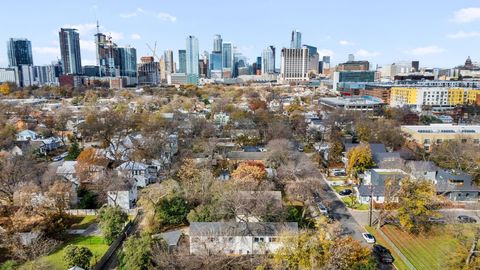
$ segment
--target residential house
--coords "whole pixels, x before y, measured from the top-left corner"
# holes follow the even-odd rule
[[[472,176],[460,171],[456,171],[438,170],[435,179],[435,186],[437,194],[444,196],[452,201],[469,202],[477,202],[479,198],[480,190],[478,186],[474,185]]]
[[[276,223],[262,222],[192,222],[189,227],[190,245],[190,254],[208,254],[206,255],[219,254],[246,255],[251,254],[263,254],[273,252],[282,246],[280,239],[283,233],[298,233],[298,224],[295,222]]]
[[[137,187],[145,187],[150,184],[155,182],[157,178],[157,166],[145,164],[140,162],[130,161],[123,163],[115,169],[117,172],[123,176],[134,179],[136,183]]]
[[[411,176],[402,170],[398,169],[370,169],[365,172],[361,180],[361,184],[357,188],[357,200],[361,203],[370,203],[370,197],[372,197],[374,202],[379,203],[385,202],[386,197],[390,197],[391,201],[398,201],[398,197],[394,194],[399,190],[400,183],[402,180]],[[389,181],[389,184],[386,182]]]
[[[129,186],[125,185],[114,190],[111,190],[107,192],[107,197],[109,207],[110,206],[117,206],[121,208],[126,210],[131,209],[133,208],[137,199],[137,187],[134,181],[134,184]]]
[[[63,162],[58,168],[57,166],[56,175],[64,179],[79,185],[79,183],[77,177],[76,169],[77,161],[63,161]]]
[[[24,130],[16,134],[16,140],[19,141],[27,141],[40,139],[41,137],[39,134],[31,130],[27,130],[29,129],[25,130]]]

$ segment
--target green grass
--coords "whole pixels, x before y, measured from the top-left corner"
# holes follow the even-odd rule
[[[425,235],[414,235],[410,234],[390,225],[384,226],[381,229],[409,261],[419,270],[429,270],[442,269],[454,250],[460,245],[460,242],[454,237],[453,226],[455,226],[457,230],[461,230],[465,236],[472,240],[475,226],[469,225],[453,224],[455,225],[434,227],[431,232]]]
[[[69,228],[72,229],[78,230],[82,229],[86,229],[92,224],[96,222],[96,216],[92,215],[88,215],[90,216],[81,216],[75,217],[75,223]]]
[[[352,205],[352,198],[349,196],[344,196],[346,197],[342,197],[342,201],[344,202],[347,207],[357,210],[368,210],[368,204],[362,204],[357,202],[356,201],[354,205]],[[356,200],[355,198],[354,200]]]
[[[327,177],[327,180],[330,181],[347,181],[348,179],[348,177],[344,176],[331,176]]]
[[[343,190],[346,189],[352,189],[352,186],[348,185],[335,185],[337,186],[332,186],[333,190],[337,193],[338,193]]]
[[[375,238],[377,243],[389,249],[391,253],[394,258],[394,262],[393,263],[397,270],[408,270],[408,268],[405,263],[401,260],[399,256],[393,249],[390,245],[388,245],[386,241],[378,234],[374,228],[366,226],[365,228],[370,234],[374,235]]]
[[[96,262],[98,262],[107,250],[109,246],[104,240],[104,238],[100,236],[76,236],[67,241],[58,249],[54,252],[42,258],[44,260],[53,267],[54,270],[65,270],[66,268],[63,261],[63,256],[64,248],[68,245],[72,245],[83,246],[88,248],[92,251],[93,255],[91,262],[91,266],[95,265]]]

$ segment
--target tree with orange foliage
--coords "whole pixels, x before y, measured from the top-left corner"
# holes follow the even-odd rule
[[[265,167],[262,162],[254,161],[247,161],[242,163],[234,170],[232,174],[232,178],[239,189],[244,190],[255,190],[259,188],[266,178],[267,175]]]
[[[90,179],[96,171],[95,167],[105,166],[109,163],[107,159],[97,154],[97,149],[90,147],[83,150],[78,156],[76,160],[77,161],[76,168],[76,172],[78,177],[80,181],[89,181]]]

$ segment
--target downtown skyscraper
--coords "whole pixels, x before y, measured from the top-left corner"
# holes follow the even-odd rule
[[[297,30],[293,30],[291,36],[291,44],[290,48],[293,49],[300,49],[302,46],[302,37],[301,32],[300,32]]]
[[[175,72],[175,66],[173,56],[173,51],[171,50],[165,50],[164,52],[165,70],[166,74],[176,73]]]
[[[194,36],[188,36],[186,39],[186,69],[187,83],[192,84],[198,84],[199,74],[199,48],[198,39]]]
[[[218,35],[215,35],[213,42],[213,48],[212,52],[221,52],[222,50],[223,39],[222,39],[221,35],[217,34]]]
[[[276,57],[275,53],[276,51],[275,46],[271,45],[266,48],[262,53],[262,58],[261,56],[262,61],[261,66],[261,70],[262,74],[271,74],[275,73],[275,57]]]
[[[82,74],[81,56],[80,47],[80,43],[79,34],[76,29],[68,28],[61,28],[59,35],[59,40],[61,53],[61,57],[64,74],[72,74],[76,75],[78,74]]]
[[[178,73],[186,73],[186,50],[182,49],[178,50],[178,56],[179,66]]]
[[[10,38],[7,44],[8,58],[10,67],[18,67],[21,65],[33,65],[33,61],[32,50],[31,42],[27,39],[20,39]]]

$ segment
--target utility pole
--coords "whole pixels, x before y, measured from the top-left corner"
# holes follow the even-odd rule
[[[369,225],[371,228],[372,224],[373,208],[373,185],[370,185],[370,195],[369,212]]]

